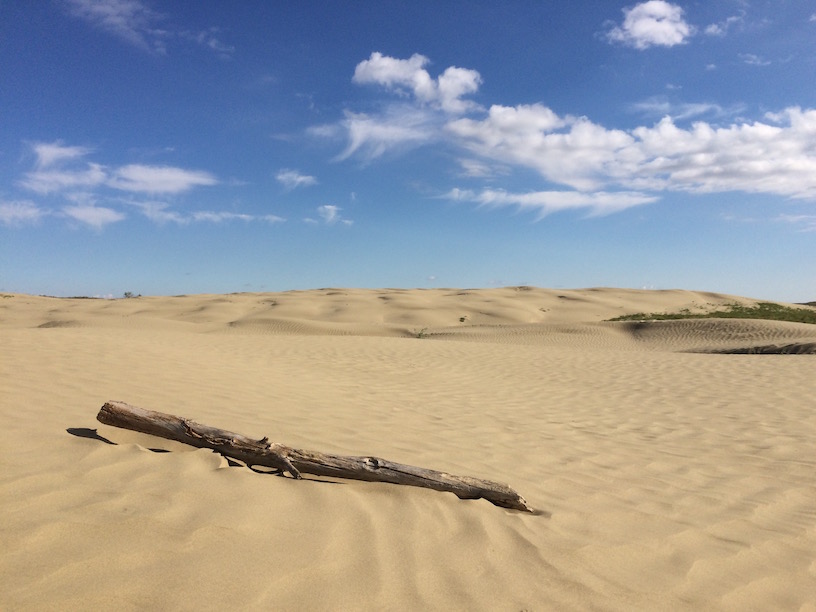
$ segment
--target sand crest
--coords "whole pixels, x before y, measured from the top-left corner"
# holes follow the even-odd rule
[[[812,450],[816,436],[816,357],[804,354],[738,354],[775,346],[802,353],[816,343],[816,325],[751,320],[695,320],[609,323],[609,319],[627,313],[706,309],[735,302],[751,305],[749,298],[687,291],[561,290],[518,287],[486,290],[328,289],[279,293],[136,298],[117,300],[61,299],[11,294],[0,296],[0,413],[5,437],[0,453],[0,608],[7,610],[164,609],[404,610],[409,609],[502,610],[669,609],[816,610],[816,459]],[[419,488],[312,478],[300,482],[231,466],[218,454],[98,424],[94,415],[111,398],[192,418],[200,422],[304,448],[346,454],[361,454],[508,483],[544,514],[534,516]]]

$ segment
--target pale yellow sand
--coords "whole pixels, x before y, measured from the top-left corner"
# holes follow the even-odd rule
[[[619,314],[706,307],[748,299],[683,291],[501,289],[485,290],[341,290],[117,300],[68,300],[17,295],[0,297],[0,610],[386,610],[429,609],[462,610],[816,610],[816,355],[727,355],[687,352],[760,345],[816,342],[816,326],[756,321],[682,321],[647,324],[602,322]],[[94,415],[111,398],[298,447],[347,454],[369,454],[415,465],[507,482],[544,514],[528,515],[430,490],[356,482],[296,481],[233,467],[213,453],[98,424]],[[68,429],[94,428],[117,445],[69,434]]]

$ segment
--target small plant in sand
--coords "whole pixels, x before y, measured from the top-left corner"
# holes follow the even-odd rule
[[[412,332],[415,338],[421,339],[429,337],[428,336],[428,328],[426,327],[419,330],[415,330]]]
[[[681,319],[725,318],[758,319],[816,324],[816,311],[812,308],[796,308],[770,302],[760,302],[753,306],[748,306],[736,303],[730,304],[721,310],[715,310],[705,313],[692,313],[688,308],[675,313],[639,313],[617,317],[608,321],[616,321],[672,320]]]

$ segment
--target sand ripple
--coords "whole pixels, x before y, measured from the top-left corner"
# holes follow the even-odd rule
[[[816,473],[813,357],[806,355],[737,355],[694,352],[815,342],[810,326],[749,321],[673,321],[645,325],[603,322],[619,311],[651,311],[721,298],[692,292],[562,291],[512,288],[487,291],[328,290],[282,294],[66,301],[20,296],[0,300],[0,409],[5,435],[0,457],[0,601],[6,610],[81,609],[337,609],[580,610],[812,609],[816,587]],[[508,482],[545,514],[532,516],[430,490],[313,478],[298,482],[231,466],[214,453],[95,423],[96,410],[113,398],[307,449],[382,456],[392,460]],[[72,434],[93,427],[114,444]],[[422,339],[410,332],[427,327]]]

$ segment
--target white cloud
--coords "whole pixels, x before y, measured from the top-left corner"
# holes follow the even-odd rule
[[[149,219],[160,224],[171,222],[181,225],[196,221],[223,221],[233,219],[253,220],[257,217],[235,213],[181,213],[172,209],[169,203],[153,199],[146,200],[123,198],[120,192],[129,192],[137,198],[141,195],[178,195],[197,187],[218,184],[218,179],[208,172],[169,166],[155,166],[132,164],[113,168],[82,159],[91,152],[89,148],[67,145],[57,141],[50,143],[29,143],[35,156],[34,169],[24,174],[17,184],[26,189],[44,196],[59,197],[71,203],[60,210],[63,216],[98,229],[126,218],[125,214],[107,206],[133,206]],[[4,205],[0,212],[0,224],[19,225],[52,213],[32,202],[0,202]],[[274,221],[280,218],[269,216],[257,218],[266,221]]]
[[[731,16],[720,22],[708,25],[704,30],[705,34],[715,36],[725,36],[731,28],[744,21],[745,14],[744,11],[741,15]]]
[[[347,148],[340,154],[339,159],[346,159],[357,153],[367,160],[372,160],[390,151],[410,148],[425,144],[438,138],[442,121],[432,113],[410,107],[401,106],[390,108],[385,114],[371,115],[346,111],[342,126],[348,138]]]
[[[0,224],[14,227],[37,222],[41,218],[47,214],[44,210],[39,207],[34,203],[26,200],[20,201],[4,201],[0,200]]]
[[[509,106],[493,105],[487,111],[472,109],[468,116],[457,115],[421,102],[390,104],[384,112],[371,115],[345,111],[346,119],[333,126],[320,126],[322,135],[346,134],[349,142],[339,159],[355,155],[371,160],[390,151],[439,142],[454,149],[467,178],[495,178],[494,169],[528,168],[537,171],[547,182],[570,187],[573,191],[543,191],[515,195],[497,190],[469,194],[469,200],[487,205],[516,205],[546,212],[568,208],[586,208],[595,212],[612,211],[653,201],[664,191],[765,193],[793,198],[816,199],[816,109],[789,108],[753,122],[740,119],[725,123],[698,120],[703,116],[721,119],[745,110],[741,108],[725,108],[713,103],[673,103],[657,97],[634,105],[634,109],[663,117],[655,123],[625,130],[606,127],[587,118],[559,114],[543,104]],[[393,90],[406,89],[405,95],[432,100],[435,85],[423,72],[427,59],[416,54],[406,61],[373,54],[371,59],[357,65],[356,80],[381,84]],[[331,221],[331,208],[322,211],[323,221]],[[645,3],[647,9],[653,10],[656,3]]]
[[[125,203],[134,206],[140,210],[145,217],[158,224],[163,225],[170,222],[181,225],[189,223],[190,218],[184,216],[178,212],[170,209],[170,205],[166,202],[156,201],[139,201],[125,200]]]
[[[257,219],[273,224],[274,223],[282,223],[286,221],[285,219],[279,216],[269,214],[271,215],[263,215]]]
[[[356,155],[369,161],[390,152],[409,149],[438,140],[445,122],[448,118],[481,109],[476,103],[462,98],[478,90],[482,78],[477,71],[453,66],[448,67],[435,80],[424,67],[430,62],[427,57],[416,53],[407,59],[400,59],[373,52],[370,57],[357,65],[352,79],[354,83],[378,85],[403,98],[398,102],[387,103],[378,113],[358,113],[345,110],[345,117],[339,124],[316,126],[309,129],[311,135],[323,138],[345,137],[348,141],[345,150],[337,157],[341,160]]]
[[[317,208],[317,212],[323,223],[327,225],[333,225],[339,223],[346,225],[352,225],[353,221],[343,218],[340,214],[341,208],[335,205],[322,205]],[[310,218],[303,219],[308,223],[318,223],[317,220]]]
[[[211,211],[198,211],[191,214],[191,216],[194,221],[206,221],[216,223],[233,220],[250,221],[254,220],[254,216],[246,214],[228,212],[224,211],[217,212]]]
[[[452,66],[447,68],[435,81],[424,67],[429,63],[429,58],[416,53],[408,59],[401,59],[385,56],[378,52],[373,52],[369,59],[362,61],[356,67],[352,81],[359,84],[378,84],[404,95],[412,94],[419,102],[434,105],[447,112],[462,113],[477,106],[471,101],[462,100],[463,96],[476,92],[481,84],[481,77],[477,71]]]
[[[67,206],[62,209],[64,214],[73,219],[88,225],[96,229],[100,230],[106,225],[120,221],[126,218],[124,214],[109,208],[90,205],[78,205],[74,206]]]
[[[738,111],[734,108],[727,111],[719,105],[714,103],[671,103],[664,97],[657,96],[637,103],[632,104],[632,110],[654,116],[669,116],[676,120],[684,120],[704,115],[711,115],[717,117],[731,114]]]
[[[36,170],[26,173],[20,183],[24,187],[32,191],[42,194],[46,194],[79,188],[87,188],[101,185],[106,179],[106,173],[104,167],[95,163],[88,163],[84,169],[51,169],[49,163],[45,169]],[[51,160],[52,164],[58,160]]]
[[[123,191],[151,193],[181,193],[198,186],[208,186],[217,184],[218,180],[210,173],[169,166],[152,166],[136,164],[127,165],[111,170],[100,164],[88,161],[81,167],[69,164],[85,156],[91,151],[85,147],[67,146],[57,141],[52,143],[33,143],[31,146],[37,158],[34,170],[26,173],[20,183],[23,187],[41,194],[61,192],[69,193],[81,189],[88,189],[104,185]]]
[[[159,27],[166,21],[165,16],[152,10],[146,3],[139,0],[61,0],[69,14],[88,23],[93,27],[112,35],[135,47],[148,52],[162,55],[167,54],[167,44],[174,41],[184,41],[195,44],[210,50],[222,58],[229,59],[236,49],[220,40],[220,28],[211,27],[204,30],[194,31],[182,29],[178,30],[168,27]]]
[[[32,148],[37,158],[36,167],[42,169],[58,164],[64,161],[78,159],[88,154],[92,151],[86,147],[76,146],[64,146],[61,141],[56,141],[52,143],[33,143]]]
[[[766,66],[771,64],[771,61],[765,59],[757,55],[749,53],[739,54],[740,60],[741,58],[745,64],[756,66]]]
[[[663,0],[648,0],[632,7],[623,9],[624,19],[622,24],[613,28],[608,32],[607,37],[611,42],[616,42],[642,50],[654,46],[664,46],[669,47],[684,43],[694,34],[694,28],[683,19],[683,9],[679,6]]]
[[[196,211],[184,214],[171,209],[168,203],[160,201],[140,201],[126,200],[125,203],[138,208],[143,215],[152,221],[160,225],[168,223],[174,223],[180,225],[187,225],[194,222],[200,222],[219,223],[237,220],[246,222],[261,221],[272,223],[284,222],[286,220],[276,215],[269,215],[257,216],[248,214],[225,211]]]
[[[162,53],[166,51],[165,40],[167,33],[163,30],[155,27],[155,23],[161,19],[161,15],[153,11],[142,2],[138,0],[65,0],[65,4],[72,15],[89,23],[93,26],[117,37],[132,45],[144,50]]]
[[[491,178],[500,175],[508,174],[509,170],[504,166],[484,162],[486,161],[469,158],[458,159],[458,161],[462,169],[460,176],[475,178]]]
[[[136,164],[131,164],[116,169],[108,181],[108,185],[116,189],[133,192],[154,193],[181,193],[189,190],[197,186],[209,186],[217,184],[218,180],[212,174],[202,171],[186,170],[181,168],[168,166],[151,166]]]
[[[580,190],[598,189],[603,182],[598,178],[610,164],[614,164],[619,153],[633,142],[632,136],[620,130],[608,130],[584,118],[560,117],[550,109],[540,105],[509,107],[494,105],[485,120],[461,119],[449,123],[446,130],[457,139],[459,144],[474,153],[507,164],[531,167],[553,182],[565,184]]]
[[[659,198],[657,196],[634,192],[604,192],[584,193],[576,191],[542,191],[522,193],[512,193],[501,190],[485,189],[479,192],[455,188],[446,194],[446,198],[458,201],[467,201],[491,208],[498,207],[515,206],[522,210],[537,211],[539,219],[551,213],[566,210],[589,209],[592,215],[602,215],[620,211],[631,207],[654,202]]]
[[[316,177],[302,174],[296,170],[286,169],[281,169],[276,175],[276,180],[282,184],[289,190],[299,187],[304,187],[313,185],[317,183]]]
[[[188,40],[211,50],[223,59],[229,59],[235,54],[235,47],[222,42],[219,37],[220,29],[216,27],[212,27],[197,32],[185,31],[179,32],[179,36],[183,39]]]
[[[802,214],[798,215],[786,214],[779,215],[778,220],[792,225],[798,226],[800,232],[816,232],[816,215],[806,215]]]
[[[585,118],[553,118],[551,110],[540,107],[532,114],[529,107],[523,107],[525,122],[496,120],[513,114],[512,108],[502,107],[483,120],[462,119],[449,123],[448,128],[460,145],[479,155],[504,163],[535,169],[549,181],[568,185],[580,191],[593,191],[615,184],[628,189],[656,191],[677,190],[700,192],[736,191],[766,193],[802,198],[816,198],[816,110],[787,109],[781,113],[767,116],[774,123],[735,123],[725,127],[714,126],[705,122],[696,122],[689,129],[680,128],[668,116],[651,127],[642,126],[629,131],[608,129]],[[538,125],[564,125],[562,129],[536,127],[535,114],[543,116]]]

